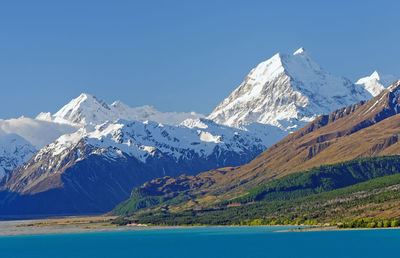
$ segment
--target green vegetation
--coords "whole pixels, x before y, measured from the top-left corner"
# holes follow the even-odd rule
[[[161,225],[274,225],[282,224],[303,225],[329,224],[344,227],[371,227],[374,223],[375,227],[397,226],[398,221],[394,218],[379,219],[367,218],[381,215],[398,207],[400,203],[400,157],[396,156],[389,157],[365,158],[311,169],[310,171],[289,175],[269,182],[249,190],[248,194],[230,201],[221,203],[215,206],[197,210],[188,210],[174,213],[167,210],[160,210],[134,215],[128,219],[135,223]],[[141,201],[147,198],[153,198],[150,196],[140,196]],[[174,198],[184,198],[181,194]],[[396,212],[392,214],[387,216],[396,216]],[[129,214],[128,210],[121,214]]]
[[[146,195],[141,189],[137,188],[132,191],[131,197],[127,200],[121,203],[115,207],[111,214],[116,215],[129,215],[134,213],[143,209],[149,208],[156,207],[161,204],[166,205],[178,203],[190,200],[184,194],[180,193],[176,196],[172,198],[168,196]]]
[[[274,180],[269,181],[264,184],[249,190],[248,194],[242,197],[225,202],[220,204],[223,206],[234,203],[244,204],[253,202],[266,201],[291,200],[297,198],[341,188],[383,176],[395,174],[400,172],[400,156],[390,156],[386,157],[364,158],[336,164],[317,167],[306,172],[296,173]],[[190,200],[185,191],[176,190],[173,194],[164,195],[155,191],[148,192],[144,189],[137,188],[133,190],[130,199],[118,205],[112,212],[113,215],[131,215],[143,209],[155,208],[161,205],[163,206],[174,205],[185,202]]]
[[[259,225],[270,225],[287,224],[298,225],[302,224],[309,225],[314,225],[320,223],[328,223],[335,225],[349,218],[353,218],[361,216],[371,211],[376,211],[382,209],[381,204],[392,201],[398,201],[393,205],[398,207],[400,200],[400,188],[391,188],[400,185],[400,174],[380,178],[341,189],[285,201],[262,201],[236,207],[222,207],[218,209],[189,210],[177,213],[165,211],[158,211],[136,215],[132,218],[134,222],[144,224],[149,223],[157,225],[192,225],[196,224],[209,225],[254,225],[255,223]]]
[[[366,158],[330,165],[326,165],[314,168],[306,172],[292,174],[269,182],[264,185],[259,186],[250,190],[248,194],[240,198],[232,200],[226,203],[247,203],[257,201],[266,201],[289,200],[313,194],[316,194],[341,188],[384,176],[400,173],[400,157],[396,156],[386,157]]]
[[[357,218],[359,219],[354,219],[349,221],[345,221],[344,223],[339,225],[339,228],[381,228],[396,227],[400,227],[400,218],[393,219],[377,218]]]
[[[131,214],[142,209],[155,206],[158,204],[163,202],[163,201],[162,197],[156,196],[146,196],[145,194],[141,193],[140,189],[135,188],[132,192],[131,196],[128,200],[123,202],[116,206],[112,212],[112,214],[125,215]]]

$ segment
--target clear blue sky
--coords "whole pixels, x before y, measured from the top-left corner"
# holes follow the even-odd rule
[[[354,80],[377,69],[386,74],[400,75],[400,4],[395,1],[305,1],[171,1],[44,1],[1,1],[0,6],[0,118],[17,117],[23,115],[31,117],[42,111],[54,112],[71,99],[83,92],[91,93],[109,102],[118,99],[132,106],[150,104],[163,111],[195,111],[207,114],[240,83],[252,67],[278,52],[290,53],[301,46],[305,47],[312,57],[328,71]]]

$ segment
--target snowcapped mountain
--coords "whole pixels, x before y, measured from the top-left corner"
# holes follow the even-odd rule
[[[390,75],[384,75],[380,74],[376,71],[375,71],[369,76],[368,76],[361,78],[354,84],[359,85],[360,85],[366,89],[372,96],[376,96],[386,88],[392,84],[396,79],[394,76]]]
[[[188,174],[195,174],[199,172],[224,166],[235,166],[243,164],[251,160],[265,149],[262,139],[256,137],[247,131],[220,125],[205,119],[187,119],[179,126],[171,126],[149,121],[144,122],[121,120],[97,125],[93,131],[88,131],[84,127],[74,133],[61,136],[57,140],[43,148],[24,165],[17,168],[10,174],[6,175],[0,183],[0,199],[1,213],[14,213],[23,207],[25,213],[46,214],[104,212],[111,209],[120,202],[128,198],[132,188],[154,178],[165,176],[177,176],[184,172]]]
[[[27,141],[23,138],[18,135],[14,134],[10,134],[6,133],[0,129],[0,179],[4,177],[6,173],[11,171],[11,170],[29,160],[37,151],[34,146]]]
[[[346,78],[335,76],[324,70],[312,60],[304,49],[300,48],[291,55],[278,53],[268,60],[261,63],[252,69],[241,85],[230,94],[222,103],[218,105],[207,118],[221,124],[237,127],[242,127],[255,122],[276,126],[285,131],[291,131],[302,126],[311,121],[321,114],[327,114],[336,109],[356,103],[362,100],[369,100],[373,96],[362,87],[354,84]]]
[[[0,177],[6,172],[27,161],[38,150],[54,141],[60,136],[73,133],[84,126],[87,130],[92,130],[96,125],[104,123],[106,121],[114,121],[118,119],[139,120],[139,121],[152,120],[163,123],[177,125],[187,118],[195,118],[204,117],[203,115],[195,113],[159,112],[153,107],[147,106],[131,108],[118,100],[109,106],[106,102],[88,94],[81,94],[78,98],[74,99],[53,115],[49,113],[40,113],[36,119],[21,117],[16,119],[0,120],[0,129],[4,135],[8,135],[7,138],[0,141]],[[11,140],[16,145],[10,144]],[[13,152],[11,156],[10,152]]]
[[[20,150],[20,159],[13,163],[7,161],[7,171],[13,169],[12,173],[5,173],[0,182],[0,214],[20,214],[22,206],[25,213],[48,214],[102,212],[112,209],[116,204],[129,197],[132,188],[154,178],[167,175],[177,176],[182,173],[195,174],[202,171],[227,166],[236,166],[246,163],[255,157],[267,147],[266,133],[257,131],[256,125],[251,129],[243,130],[217,124],[195,113],[162,113],[149,106],[131,108],[121,102],[115,102],[110,105],[88,94],[81,94],[78,98],[74,99],[53,115],[49,113],[42,113],[35,119],[23,118],[0,121],[0,126],[8,131],[13,131],[31,142],[40,149],[36,154],[34,149],[25,155]]]
[[[35,118],[39,120],[51,121],[59,123],[83,126],[94,126],[109,121],[114,121],[120,119],[141,121],[150,120],[161,123],[173,125],[178,125],[184,120],[190,118],[200,118],[205,116],[194,112],[189,113],[179,112],[160,112],[151,106],[145,106],[132,108],[118,100],[110,105],[104,101],[86,93],[82,93],[80,96],[72,100],[53,115],[49,113],[41,113]]]

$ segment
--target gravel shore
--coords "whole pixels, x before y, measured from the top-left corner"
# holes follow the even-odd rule
[[[45,234],[52,234],[75,233],[98,232],[124,231],[143,230],[148,230],[172,228],[177,228],[175,227],[149,227],[144,225],[140,225],[118,226],[94,220],[95,221],[90,221],[86,218],[81,219],[78,223],[79,218],[69,219],[68,217],[63,219],[54,219],[32,220],[0,221],[0,236],[32,235]]]

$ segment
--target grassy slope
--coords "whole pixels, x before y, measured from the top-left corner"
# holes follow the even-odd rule
[[[307,221],[329,222],[333,220],[339,221],[364,216],[395,218],[400,216],[400,157],[394,156],[392,157],[366,158],[312,169],[310,171],[286,176],[272,181],[264,185],[253,188],[248,195],[201,210],[188,210],[176,213],[165,210],[142,214],[135,216],[136,222],[145,223],[178,225],[183,224],[241,224],[256,220],[260,223],[268,224],[279,219],[280,222]]]
[[[247,194],[241,197],[218,203],[217,206],[225,206],[229,204],[243,204],[255,201],[267,201],[288,200],[304,196],[333,190],[387,175],[395,174],[400,172],[400,156],[385,157],[365,158],[339,163],[332,165],[327,165],[314,168],[306,172],[291,174],[275,180],[267,181],[267,183],[249,189]],[[161,192],[157,191],[147,192],[143,189],[135,189],[130,199],[117,206],[114,211],[114,214],[121,215],[131,214],[146,208],[155,208],[159,206],[163,207],[167,209],[182,202],[188,201],[190,199],[184,186],[180,192],[175,188],[171,191],[167,191]],[[173,191],[173,195],[168,193]]]

